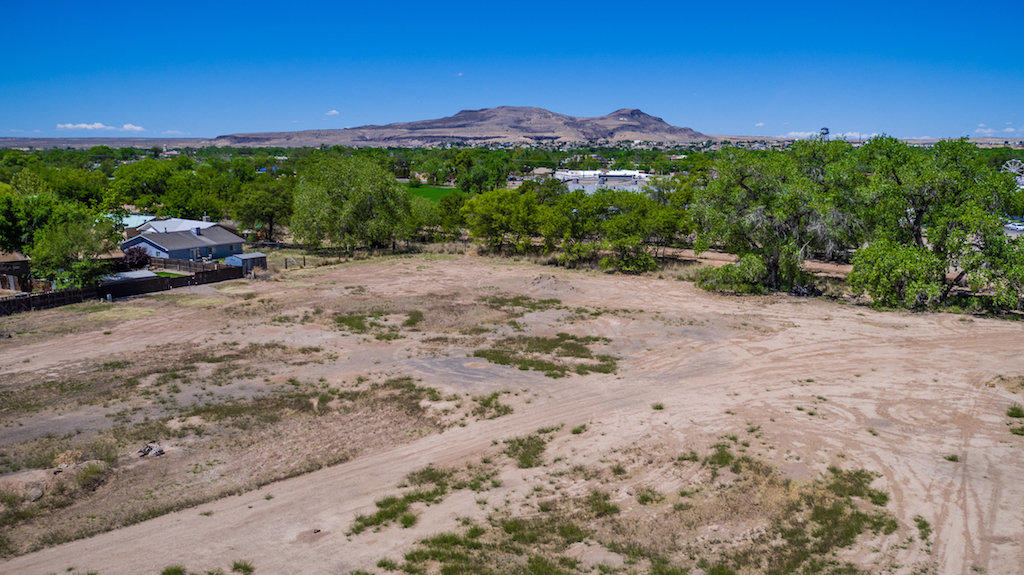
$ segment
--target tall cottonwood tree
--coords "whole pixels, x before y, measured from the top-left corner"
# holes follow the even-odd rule
[[[376,247],[393,246],[403,232],[403,226],[410,216],[410,197],[408,192],[398,184],[393,176],[371,160],[357,157],[324,156],[311,161],[303,173],[295,191],[292,231],[297,240],[317,247],[327,242],[351,251],[359,246]]]
[[[727,149],[714,164],[706,186],[695,190],[693,206],[696,234],[695,248],[699,253],[715,247],[746,259],[745,270],[764,270],[760,279],[745,275],[746,279],[770,289],[788,289],[802,281],[801,264],[811,253],[822,252],[830,254],[844,248],[854,233],[844,224],[849,216],[840,200],[844,194],[845,182],[853,181],[854,163],[841,161],[844,143],[817,142],[807,143],[801,153],[761,152],[738,149]],[[728,274],[735,270],[727,267],[720,273]]]
[[[292,178],[274,179],[267,178],[253,181],[244,185],[240,196],[235,205],[235,215],[241,225],[251,228],[259,227],[263,237],[269,241],[273,241],[279,225],[288,221],[292,214],[293,204],[293,182]]]
[[[879,304],[912,307],[925,307],[943,303],[949,298],[955,286],[965,283],[975,291],[988,287],[993,289],[1000,306],[1019,307],[1023,273],[1024,244],[1007,236],[1003,229],[1003,213],[1011,206],[1020,204],[1022,191],[1017,189],[1010,177],[991,168],[977,149],[965,139],[939,142],[932,150],[922,150],[890,137],[878,137],[863,147],[864,160],[872,169],[869,187],[873,202],[865,217],[874,227],[871,243],[856,254],[849,282],[857,290],[867,292]]]

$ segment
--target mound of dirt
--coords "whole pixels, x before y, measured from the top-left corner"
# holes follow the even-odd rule
[[[577,288],[570,282],[559,278],[553,275],[538,275],[530,280],[527,285],[537,290],[552,292],[576,292]]]

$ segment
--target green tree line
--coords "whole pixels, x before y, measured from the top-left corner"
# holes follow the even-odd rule
[[[485,249],[498,253],[546,253],[565,266],[594,266],[630,274],[657,269],[661,252],[667,247],[691,247],[699,253],[714,249],[737,255],[737,263],[701,271],[697,283],[708,289],[738,292],[803,289],[814,284],[801,265],[809,258],[852,263],[849,285],[881,305],[920,308],[941,306],[962,295],[961,285],[982,296],[986,306],[1018,308],[1024,277],[1024,249],[1002,231],[1005,216],[1024,214],[1024,199],[1011,178],[997,168],[1020,151],[979,149],[964,140],[944,141],[929,149],[912,147],[893,138],[878,137],[858,149],[843,141],[805,141],[786,151],[754,151],[730,147],[716,152],[600,149],[557,151],[534,149],[492,150],[468,148],[425,150],[344,149],[236,150],[205,148],[169,158],[159,150],[0,150],[0,249],[29,252],[38,270],[71,284],[88,282],[98,273],[90,261],[113,246],[118,230],[103,214],[118,214],[128,206],[160,216],[232,218],[256,237],[274,240],[286,226],[298,243],[353,251],[358,248],[394,248],[401,242],[461,237],[464,228]],[[592,194],[568,190],[556,180],[526,181],[516,189],[506,187],[507,178],[540,167],[584,168],[604,166],[662,171],[643,192],[601,190]],[[460,189],[436,203],[411,194],[395,178],[427,173],[429,182],[455,181]]]

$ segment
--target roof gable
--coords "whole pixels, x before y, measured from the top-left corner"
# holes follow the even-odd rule
[[[122,242],[122,246],[134,242],[145,241],[165,251],[210,247],[244,243],[242,238],[218,226],[213,226],[200,231],[199,236],[190,231],[158,232],[150,232],[139,235]]]
[[[169,218],[165,219],[148,221],[137,228],[141,231],[162,233],[169,232],[190,231],[197,228],[203,229],[218,225],[214,222],[186,219],[180,218]]]

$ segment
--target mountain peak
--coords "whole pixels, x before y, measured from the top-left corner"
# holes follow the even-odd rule
[[[615,111],[607,115],[609,116],[620,115],[636,117],[637,116],[650,116],[638,108],[624,108]]]

